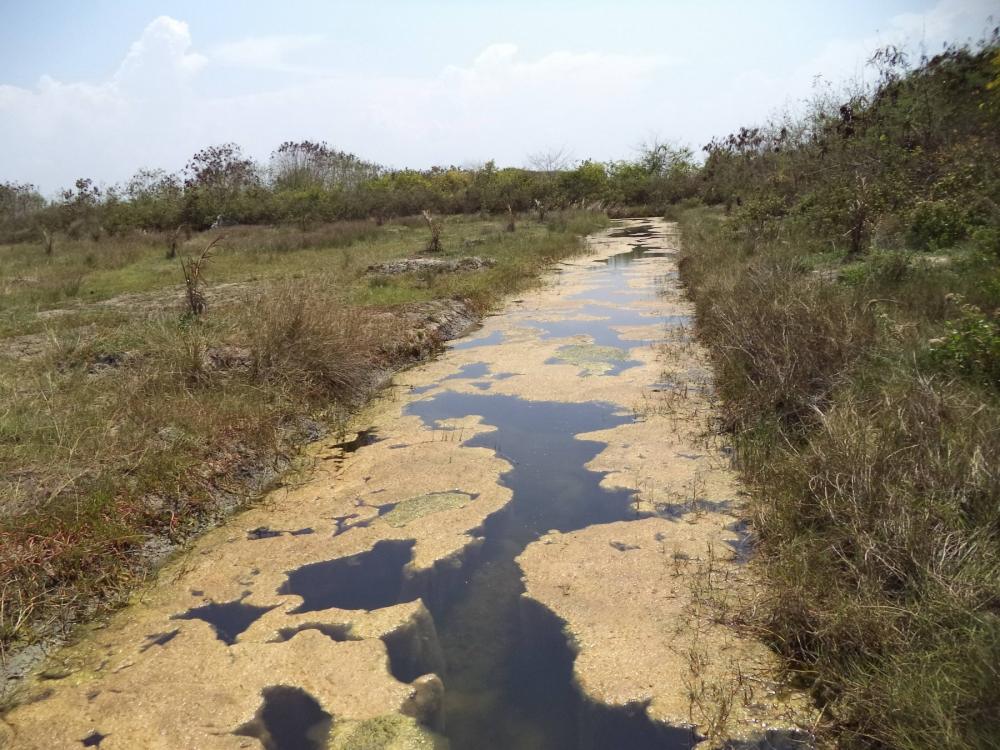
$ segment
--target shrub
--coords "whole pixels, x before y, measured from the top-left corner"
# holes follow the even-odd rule
[[[1000,701],[995,670],[1000,649],[1000,621],[992,605],[1000,595],[1000,555],[991,531],[1000,521],[995,499],[1000,493],[1000,477],[987,467],[1000,463],[1000,437],[991,414],[974,393],[941,379],[920,377],[902,368],[876,373],[864,389],[851,384],[802,447],[780,446],[756,472],[767,489],[755,503],[755,520],[774,587],[769,628],[781,650],[818,679],[817,693],[841,728],[843,745],[894,748],[987,748],[995,745],[997,726],[990,714]]]
[[[736,450],[737,464],[752,491],[750,510],[758,541],[756,561],[767,582],[748,617],[812,689],[839,747],[884,750],[996,748],[1000,652],[1000,548],[997,544],[1000,488],[1000,400],[984,383],[1000,384],[1000,331],[994,318],[955,295],[945,302],[942,289],[960,284],[980,301],[996,298],[991,266],[979,256],[941,266],[912,270],[905,253],[876,253],[850,265],[812,271],[820,260],[803,252],[808,246],[794,230],[747,253],[731,245],[724,218],[697,211],[683,216],[682,274],[699,312],[699,336],[710,346],[723,413]],[[946,323],[948,333],[931,344],[932,362],[919,356],[924,331],[936,329],[958,302],[961,316]]]
[[[968,236],[968,229],[962,212],[952,201],[925,201],[917,205],[910,213],[910,223],[907,233],[907,242],[913,248],[923,250],[934,250],[953,246]]]
[[[778,229],[781,218],[785,215],[787,210],[783,199],[778,195],[766,193],[762,193],[743,202],[733,214],[733,228],[745,238],[754,243],[774,237]]]
[[[947,333],[931,342],[932,356],[938,363],[963,375],[1000,389],[1000,321],[983,313],[978,307],[970,304],[960,304],[961,317],[947,322]]]
[[[737,274],[724,276],[720,283],[708,283],[699,304],[700,321],[705,335],[713,344],[713,354],[726,401],[726,414],[729,425],[748,424],[761,414],[776,414],[786,426],[813,421],[819,410],[825,407],[845,368],[861,355],[876,333],[875,318],[846,291],[804,272],[786,259],[767,258],[750,263]]]
[[[995,256],[1000,257],[1000,228],[993,226],[983,226],[975,228],[971,235],[971,239],[975,247],[980,250]]]

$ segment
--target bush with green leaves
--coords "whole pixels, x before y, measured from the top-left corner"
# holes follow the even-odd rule
[[[947,200],[925,201],[917,204],[910,213],[910,223],[907,234],[907,241],[910,246],[919,250],[934,250],[952,247],[968,236],[968,227],[966,218],[963,212],[953,201]]]
[[[931,350],[934,360],[943,366],[966,377],[1000,388],[1000,322],[995,315],[988,315],[975,305],[961,303],[961,299],[955,299],[960,305],[960,317],[947,322],[945,335],[931,341]]]

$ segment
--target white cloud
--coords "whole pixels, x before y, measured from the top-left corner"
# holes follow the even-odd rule
[[[976,33],[984,31],[987,18],[992,16],[995,20],[999,9],[994,0],[941,0],[925,13],[905,13],[895,16],[891,21],[892,32],[902,39],[912,43],[926,41],[931,51],[945,41],[964,41],[953,37],[957,29],[974,29]],[[984,24],[984,28],[976,28],[979,24]]]
[[[856,39],[836,39],[831,41],[812,59],[798,69],[799,75],[815,75],[820,72],[827,78],[862,77],[872,71],[866,71],[866,63],[876,49],[890,45],[906,49],[912,54],[924,51],[932,55],[945,43],[964,42],[963,34],[981,32],[989,15],[997,10],[994,0],[941,0],[924,13],[910,12],[896,15],[889,20],[887,27],[874,34]]]
[[[165,16],[160,16],[147,25],[138,40],[133,43],[110,83],[121,91],[144,95],[154,88],[170,87],[174,88],[185,83],[206,65],[207,59],[201,54],[191,51],[193,45],[188,25],[184,22]]]
[[[206,56],[195,51],[187,24],[164,16],[149,24],[109,81],[97,85],[62,83],[45,77],[34,90],[0,85],[0,145],[6,178],[34,181],[50,192],[83,174],[107,181],[122,180],[141,166],[180,167],[195,150],[211,143],[234,140],[260,159],[284,139],[324,139],[369,158],[400,166],[496,158],[510,164],[554,142],[573,142],[585,150],[618,140],[608,134],[609,114],[619,107],[638,107],[640,94],[669,62],[666,58],[560,51],[525,60],[514,44],[491,44],[466,66],[449,66],[438,74],[422,76],[348,76],[295,65],[291,61],[295,54],[322,44],[322,38],[312,35],[251,38],[216,47]],[[199,76],[214,66],[311,74],[287,78],[285,84],[240,95],[208,96],[199,93]]]
[[[907,51],[911,59],[923,52],[934,54],[944,43],[962,43],[968,38],[977,39],[985,30],[989,15],[996,12],[995,0],[939,0],[924,12],[909,12],[890,17],[885,27],[874,33],[852,38],[834,38],[819,48],[813,56],[790,67],[779,75],[772,72],[751,68],[740,72],[719,100],[737,103],[743,108],[729,128],[760,121],[778,110],[793,110],[815,93],[817,82],[824,82],[823,91],[839,96],[843,87],[872,81],[878,73],[867,62],[878,48],[894,45]],[[716,125],[714,135],[720,134]]]
[[[522,163],[528,154],[562,144],[581,158],[621,158],[645,134],[655,131],[699,146],[715,135],[764,117],[777,106],[807,96],[817,72],[834,79],[853,74],[876,46],[898,39],[926,43],[929,49],[982,24],[991,7],[987,0],[941,0],[926,13],[897,15],[878,36],[832,40],[807,61],[793,61],[780,73],[751,66],[719,65],[721,77],[703,74],[700,60],[682,61],[663,56],[564,50],[528,57],[510,42],[488,45],[467,63],[448,66],[434,74],[350,75],[317,67],[327,40],[312,34],[245,38],[199,52],[185,23],[165,16],[153,20],[131,46],[116,72],[101,84],[62,82],[45,77],[33,89],[0,85],[0,178],[33,181],[49,193],[83,175],[109,182],[123,180],[141,166],[181,167],[193,152],[212,143],[235,141],[259,159],[287,139],[324,140],[365,157],[395,166],[478,162],[492,157],[505,164]],[[219,72],[226,72],[224,94],[219,92]]]
[[[304,35],[281,35],[261,37],[250,37],[240,40],[219,45],[212,50],[212,59],[231,66],[253,68],[285,72],[320,72],[307,66],[297,65],[291,61],[295,54],[321,46],[324,42],[324,36],[315,34]]]

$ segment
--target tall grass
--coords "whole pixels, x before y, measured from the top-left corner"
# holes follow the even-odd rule
[[[684,215],[682,275],[698,308],[700,337],[711,347],[727,428],[733,432],[740,469],[755,491],[751,514],[760,539],[759,560],[770,587],[757,618],[763,632],[812,688],[842,746],[892,748],[992,748],[1000,744],[1000,394],[993,388],[932,356],[936,339],[949,330],[956,307],[946,300],[958,291],[989,299],[988,271],[996,262],[956,250],[951,263],[936,266],[907,261],[904,272],[885,270],[895,262],[877,253],[862,262],[844,266],[795,231],[784,231],[772,242],[743,247],[719,215],[703,211]]]

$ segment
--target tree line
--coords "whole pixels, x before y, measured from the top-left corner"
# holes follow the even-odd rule
[[[877,76],[872,85],[857,86],[840,97],[821,89],[800,116],[775,118],[762,126],[744,127],[705,146],[707,157],[699,175],[705,202],[722,203],[735,213],[743,234],[752,241],[770,241],[783,232],[808,237],[855,257],[871,248],[925,250],[947,248],[968,240],[1000,253],[1000,48],[996,29],[990,38],[973,45],[950,45],[937,54],[913,61],[901,50],[892,46],[878,50],[869,61]]]
[[[254,161],[232,142],[208,147],[194,154],[180,173],[144,168],[124,184],[103,188],[87,177],[52,200],[46,200],[32,184],[0,183],[0,240],[25,240],[56,232],[93,237],[136,230],[206,229],[218,221],[246,224],[312,224],[343,219],[385,219],[428,211],[439,214],[519,212],[571,206],[618,207],[660,213],[679,203],[695,201],[721,205],[737,215],[735,224],[751,239],[767,239],[791,225],[808,230],[815,239],[853,255],[865,252],[872,244],[930,249],[969,240],[994,248],[1000,246],[1000,49],[997,32],[975,44],[948,46],[938,54],[912,61],[897,47],[882,48],[870,59],[878,80],[840,94],[821,89],[802,110],[710,140],[701,160],[687,147],[657,142],[645,145],[635,159],[609,162],[586,160],[571,166],[561,153],[534,157],[532,168],[500,168],[492,161],[474,168],[389,169],[318,141],[283,142],[264,164]]]
[[[537,158],[539,168],[500,168],[492,161],[473,168],[445,167],[393,170],[334,148],[324,142],[292,141],[281,144],[263,165],[247,156],[236,143],[213,145],[194,154],[179,174],[157,169],[143,169],[124,184],[103,188],[89,178],[80,178],[54,200],[46,200],[32,184],[0,183],[0,234],[9,240],[26,239],[42,230],[63,232],[75,237],[114,234],[135,230],[206,229],[218,221],[239,224],[296,224],[304,226],[336,220],[370,218],[380,221],[427,211],[439,214],[502,213],[596,204],[646,205],[667,203],[695,193],[696,165],[691,150],[658,143],[646,148],[639,160],[604,163],[586,160],[570,168],[560,159]]]

